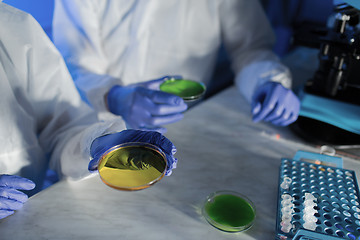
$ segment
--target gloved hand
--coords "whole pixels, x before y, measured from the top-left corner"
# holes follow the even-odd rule
[[[144,142],[152,144],[158,147],[163,151],[166,156],[167,160],[167,170],[165,175],[168,176],[172,174],[172,169],[176,168],[177,159],[172,156],[176,153],[176,149],[172,142],[164,136],[158,132],[154,131],[147,131],[128,129],[130,130],[124,130],[120,132],[112,134],[105,135],[95,139],[92,143],[90,148],[90,152],[92,159],[89,164],[88,168],[90,172],[96,171],[97,169],[98,163],[102,154],[112,147],[123,143],[132,142]]]
[[[160,127],[162,125],[173,123],[182,119],[183,115],[182,113],[188,108],[182,98],[165,92],[159,91],[159,87],[161,83],[171,77],[167,76],[162,78],[142,83],[135,84],[128,86],[121,86],[117,85],[111,88],[107,96],[108,107],[111,112],[117,115],[121,115],[130,128],[137,129],[158,131],[162,133],[166,133],[166,128]]]
[[[275,125],[286,126],[293,122],[297,119],[299,113],[300,107],[300,102],[297,96],[290,90],[284,87],[280,83],[274,82],[266,82],[257,89],[254,94],[252,101],[252,107],[253,121],[258,122],[262,120],[265,121],[270,122]]]
[[[28,196],[24,193],[17,190],[31,190],[35,188],[35,183],[28,179],[24,178],[14,175],[0,175],[0,219],[4,218],[14,213],[14,211],[20,209],[23,205],[28,199]]]

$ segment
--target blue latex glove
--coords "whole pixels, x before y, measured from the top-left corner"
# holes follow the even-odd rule
[[[147,131],[128,129],[130,130],[124,130],[120,132],[112,134],[105,135],[98,138],[93,141],[90,150],[91,157],[93,158],[90,162],[88,168],[90,172],[97,171],[98,162],[103,153],[112,147],[123,143],[132,142],[144,142],[152,144],[158,147],[163,151],[166,156],[167,160],[167,170],[165,175],[168,176],[172,174],[172,169],[176,168],[177,159],[172,156],[176,153],[176,149],[172,142],[160,133],[155,131]]]
[[[151,130],[158,131],[162,133],[166,133],[166,128],[160,126],[163,125],[173,123],[182,119],[184,114],[182,114],[187,108],[187,106],[183,99],[175,95],[159,91],[159,87],[162,82],[170,78],[171,77],[167,76],[162,78],[146,82],[135,84],[128,86],[121,86],[117,85],[111,88],[107,96],[107,100],[109,111],[117,115],[121,115],[131,129]]]
[[[297,96],[290,90],[284,87],[280,83],[274,82],[266,82],[258,88],[255,92],[252,102],[252,107],[253,121],[258,122],[262,120],[280,126],[286,126],[293,122],[297,119],[299,113],[300,107],[300,102]]]
[[[17,190],[31,190],[35,188],[35,183],[28,179],[13,175],[0,175],[0,219],[4,218],[14,213],[14,211],[20,209],[23,205],[28,199],[28,196],[24,193]]]

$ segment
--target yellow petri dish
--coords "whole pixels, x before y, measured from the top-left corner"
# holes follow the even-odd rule
[[[119,190],[129,190],[127,191],[139,190],[147,188],[154,184],[164,177],[167,166],[166,156],[160,148],[151,144],[138,142],[132,142],[118,145],[113,147],[104,153],[99,161],[98,170],[101,179],[106,185]]]
[[[215,192],[209,195],[203,205],[202,209],[202,213],[206,220],[213,226],[223,231],[230,232],[237,232],[244,231],[248,229],[252,226],[255,219],[256,213],[255,208],[252,202],[245,196],[239,193],[232,191],[224,191]]]
[[[171,78],[171,79],[164,81],[160,86],[160,90],[169,93],[176,95],[182,98],[186,101],[194,101],[199,99],[205,94],[206,88],[204,84],[196,81],[183,79],[179,79]]]

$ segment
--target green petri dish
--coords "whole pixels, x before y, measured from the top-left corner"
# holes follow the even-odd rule
[[[163,82],[160,86],[160,90],[169,93],[176,95],[182,98],[186,101],[192,101],[197,100],[203,96],[206,90],[206,88],[204,84],[196,81],[183,79],[176,79],[172,78]]]
[[[167,166],[166,156],[165,155],[160,148],[151,144],[138,142],[132,142],[128,143],[122,144],[113,147],[104,153],[99,161],[98,170],[101,179],[106,185],[119,190],[126,190],[130,191],[135,190],[139,190],[147,188],[159,181],[165,174]]]
[[[243,231],[248,229],[252,226],[255,219],[256,213],[255,208],[253,204],[248,198],[244,196],[239,193],[232,191],[219,191],[209,195],[206,200],[204,204],[202,209],[202,213],[206,220],[213,226],[223,231],[230,232],[238,232]]]

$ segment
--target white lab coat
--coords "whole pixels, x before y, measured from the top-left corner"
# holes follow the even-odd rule
[[[67,176],[75,178],[80,178],[88,174],[89,152],[90,143],[97,137],[110,131],[125,129],[123,121],[115,121],[111,123],[97,123],[96,115],[87,105],[82,102],[64,62],[60,54],[46,35],[38,23],[28,14],[9,6],[4,3],[0,3],[0,121],[0,174],[6,174],[19,175],[33,180],[37,185],[34,193],[41,189],[46,169],[49,166],[61,176]]]
[[[158,78],[165,75],[181,75],[185,78],[208,83],[211,77],[219,48],[223,43],[231,57],[233,69],[237,75],[236,80],[239,89],[249,101],[256,86],[270,79],[281,82],[285,87],[290,87],[291,79],[288,71],[271,51],[274,38],[271,28],[261,6],[257,0],[56,0],[53,23],[53,41],[64,57],[80,91],[96,110],[102,111],[106,109],[104,102],[104,96],[113,84],[126,85]]]

